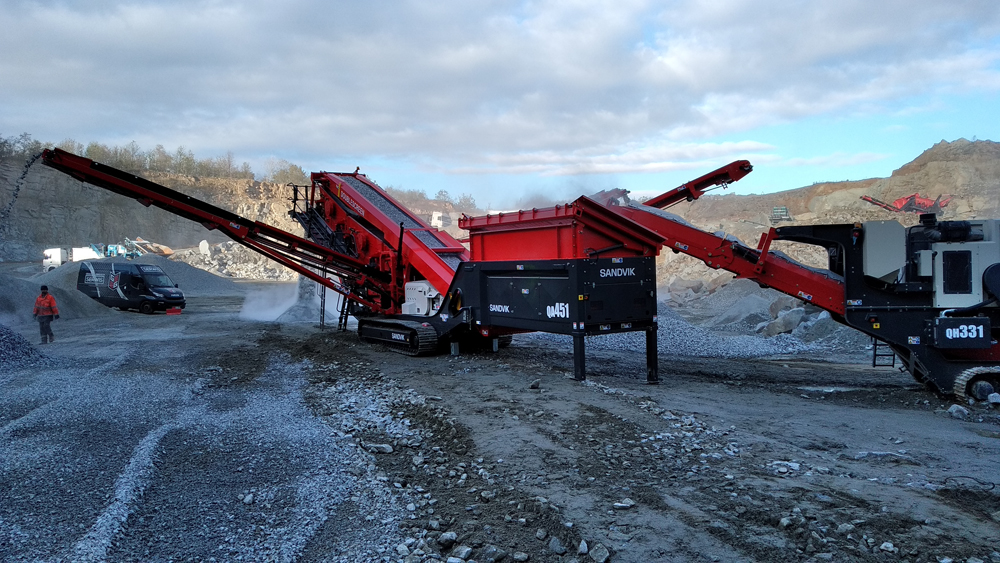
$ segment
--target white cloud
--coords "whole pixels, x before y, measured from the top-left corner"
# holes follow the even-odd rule
[[[568,1],[470,3],[458,1],[360,4],[314,0],[236,2],[231,0],[181,0],[169,2],[13,1],[0,5],[0,109],[0,134],[28,131],[41,139],[175,145],[215,155],[229,150],[248,160],[270,154],[301,161],[376,155],[469,173],[496,172],[550,175],[641,172],[690,167],[770,149],[756,142],[720,143],[718,137],[738,138],[757,127],[834,113],[899,112],[917,96],[1000,90],[1000,13],[992,0],[787,2],[738,0],[659,3],[641,0],[607,3]]]

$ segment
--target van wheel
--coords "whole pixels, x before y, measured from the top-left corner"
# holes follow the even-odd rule
[[[144,301],[146,302],[141,303],[139,307],[139,312],[143,314],[153,314],[154,311],[154,307],[152,303],[148,301]]]

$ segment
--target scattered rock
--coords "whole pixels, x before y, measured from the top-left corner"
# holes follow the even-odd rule
[[[610,557],[610,553],[606,547],[599,543],[589,550],[589,557],[596,563],[606,563]]]
[[[529,389],[540,389],[541,379],[534,379],[529,385]]]
[[[587,554],[589,550],[586,540],[581,540],[577,551],[578,554],[583,555]]]
[[[486,563],[497,563],[505,560],[507,556],[507,552],[494,545],[487,545],[479,551],[477,559]]]
[[[952,417],[960,420],[964,420],[968,417],[969,413],[968,409],[959,405],[952,405],[948,410],[948,412]]]
[[[995,392],[990,394],[989,395],[987,399],[989,403],[994,404],[1000,404],[1000,393]]]
[[[388,454],[394,451],[392,446],[388,444],[368,444],[367,447],[368,450],[373,453],[379,453]]]
[[[620,510],[629,509],[633,507],[636,503],[632,499],[628,498],[624,498],[619,503],[614,503],[613,507]]]
[[[549,541],[548,546],[548,550],[558,555],[564,555],[568,550],[559,539],[558,537],[552,536]]]
[[[449,532],[445,532],[440,535],[437,540],[438,544],[447,549],[453,545],[457,540],[457,533],[450,531]]]
[[[544,529],[538,529],[535,534],[535,537],[540,540],[545,540],[548,536],[548,532]]]
[[[459,558],[463,560],[467,559],[472,554],[473,548],[468,546],[463,545],[459,545],[453,549],[451,555]]]
[[[515,552],[512,556],[513,561],[522,562],[528,561],[530,557],[527,553],[521,552]]]

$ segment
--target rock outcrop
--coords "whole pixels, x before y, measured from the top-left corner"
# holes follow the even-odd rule
[[[0,225],[0,259],[7,261],[40,261],[44,248],[85,246],[91,243],[117,243],[138,237],[177,249],[197,246],[205,238],[211,243],[220,243],[231,239],[201,225],[154,207],[144,207],[136,201],[78,181],[37,162],[29,171],[4,225]],[[153,175],[149,179],[232,212],[297,233],[303,231],[288,215],[288,188],[282,185],[254,181]],[[16,181],[24,168],[10,163],[1,163],[0,168],[0,210],[10,204]]]
[[[825,183],[764,195],[710,195],[671,209],[699,228],[734,236],[753,247],[768,226],[772,207],[787,206],[795,224],[811,224],[895,219],[908,226],[917,222],[917,215],[893,213],[860,200],[863,194],[887,201],[916,192],[928,197],[949,195],[955,198],[945,211],[944,218],[1000,217],[1000,142],[957,140],[953,142],[941,141],[887,178]],[[40,259],[42,249],[59,246],[80,246],[90,243],[112,243],[137,236],[178,249],[196,247],[202,239],[215,246],[230,239],[198,224],[155,208],[145,208],[135,201],[80,182],[37,163],[30,170],[5,225],[0,225],[0,259],[10,261],[32,261]],[[263,182],[155,174],[151,180],[233,212],[299,234],[302,229],[288,215],[290,194],[285,186]],[[665,252],[657,261],[662,294],[677,298],[713,291],[733,279],[729,272],[707,269],[704,264],[689,257]],[[778,242],[771,246],[810,266],[826,268],[826,255],[822,248]],[[11,163],[0,164],[0,210],[8,205],[22,167]]]

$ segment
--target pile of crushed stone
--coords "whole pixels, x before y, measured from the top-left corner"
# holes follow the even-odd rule
[[[833,359],[848,363],[863,363],[871,360],[870,337],[834,321],[828,313],[812,306],[803,307],[801,302],[747,280],[737,280],[714,292],[702,294],[681,304],[661,302],[658,307],[658,324],[657,339],[660,356],[732,359],[748,359],[794,355],[819,359]],[[618,350],[645,354],[644,333],[634,332],[592,336],[587,338],[587,348]],[[770,322],[778,305],[788,308],[796,307],[802,321],[785,332],[767,337],[761,329]],[[566,336],[542,333],[517,335],[518,340],[572,343]]]
[[[33,320],[32,313],[35,300],[40,293],[40,285],[47,285],[51,294],[55,297],[61,320],[114,314],[112,310],[97,302],[76,289],[76,279],[74,275],[71,283],[67,283],[56,275],[60,268],[36,279],[26,280],[0,274],[0,287],[4,288],[0,296],[0,321],[9,325],[27,324]]]
[[[231,279],[224,278],[179,261],[174,261],[162,256],[148,255],[127,262],[135,264],[149,264],[159,266],[187,296],[224,295],[241,295],[245,290]],[[80,263],[69,262],[49,272],[33,276],[31,280],[40,284],[47,284],[50,288],[54,286],[76,291],[76,287]],[[124,260],[107,258],[100,262],[125,262]]]
[[[661,303],[658,312],[658,327],[657,336],[658,348],[661,355],[734,359],[746,359],[802,353],[816,350],[815,346],[788,334],[781,334],[768,339],[757,335],[734,335],[722,334],[691,324],[667,306]],[[645,339],[641,332],[634,333],[621,333],[587,337],[587,347],[630,351],[645,353]]]
[[[296,272],[242,245],[232,241],[228,241],[217,245],[210,245],[205,242],[198,248],[178,250],[170,256],[170,260],[185,263],[220,276],[254,280],[281,281],[294,281],[299,277]]]
[[[810,356],[835,356],[838,361],[853,363],[862,363],[870,360],[870,336],[834,321],[828,312],[770,288],[763,288],[751,280],[740,279],[731,282],[710,293],[704,293],[678,305],[674,312],[693,324],[719,335],[746,335],[762,339],[761,333],[772,318],[782,316],[792,308],[798,308],[801,320],[788,326],[789,331],[769,338],[792,339],[796,348],[793,353],[800,353]]]
[[[16,369],[46,364],[50,360],[21,335],[4,325],[0,323],[0,368],[7,369]]]
[[[168,276],[188,295],[200,296],[205,295],[240,295],[245,291],[239,284],[231,279],[225,278],[183,262],[175,261],[165,257],[146,255],[133,262],[152,264],[161,267]]]
[[[0,294],[0,322],[13,326],[31,324],[33,305],[42,285],[46,285],[56,300],[61,319],[87,318],[104,315],[112,315],[118,312],[90,298],[76,289],[80,263],[70,262],[48,272],[35,275],[26,280],[0,273],[0,286],[3,290]],[[174,262],[163,257],[149,255],[132,262],[159,265],[176,284],[184,291],[186,296],[197,296],[244,295],[247,289],[233,280],[220,277],[180,262]]]

